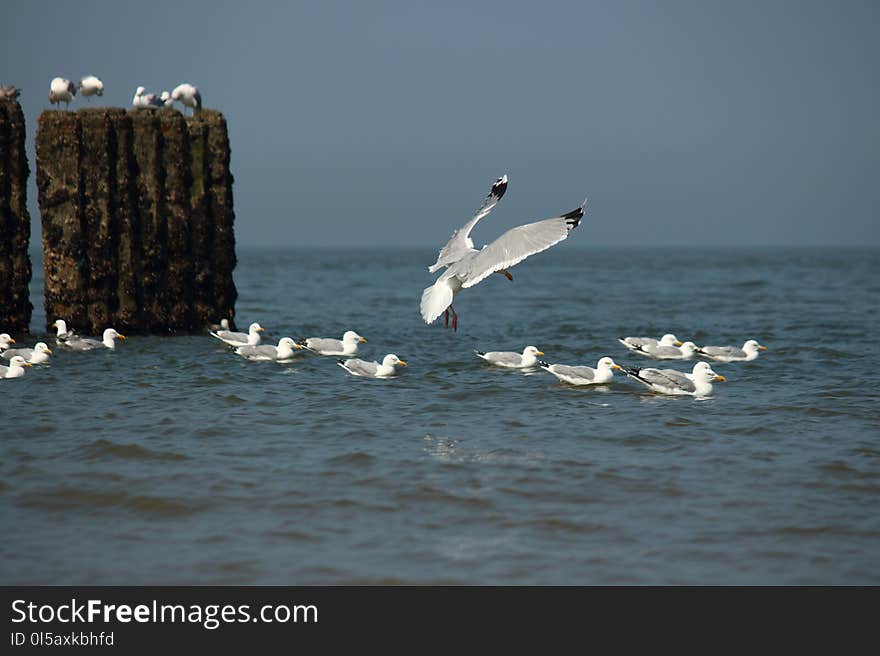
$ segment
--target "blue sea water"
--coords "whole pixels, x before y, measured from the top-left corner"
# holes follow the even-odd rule
[[[0,381],[0,584],[880,584],[880,422],[876,341],[880,292],[880,252],[876,249],[579,249],[566,243],[513,269],[513,283],[497,275],[456,297],[460,331],[422,324],[417,306],[435,250],[333,250],[243,251],[236,271],[239,328],[258,320],[266,329],[264,344],[284,336],[336,336],[352,328],[368,338],[361,355],[373,360],[393,351],[410,364],[393,380],[351,378],[331,359],[305,354],[292,364],[247,362],[210,336],[131,337],[114,352],[73,353],[56,348],[50,367],[32,368],[23,379]],[[517,350],[534,343],[550,362],[593,365],[604,354],[623,364],[649,364],[617,344],[617,336],[667,333],[702,344],[738,344],[753,337],[769,347],[755,362],[712,365],[727,377],[707,400],[659,397],[621,376],[599,389],[566,387],[547,373],[492,370],[472,350]],[[42,332],[40,264],[35,263],[33,331]]]

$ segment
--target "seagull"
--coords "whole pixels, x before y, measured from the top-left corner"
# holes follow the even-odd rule
[[[440,251],[436,263],[427,269],[433,273],[446,266],[446,270],[432,285],[423,291],[420,308],[422,317],[427,324],[431,324],[443,313],[447,326],[450,311],[452,315],[453,330],[457,330],[458,321],[457,314],[452,306],[454,295],[462,289],[472,287],[494,273],[500,273],[512,281],[512,276],[507,270],[530,256],[543,251],[567,238],[569,231],[577,226],[584,214],[585,201],[579,208],[557,217],[519,226],[508,231],[481,250],[476,250],[469,235],[476,223],[490,212],[502,197],[507,187],[506,174],[495,182],[482,206],[463,227],[455,231],[449,241]]]
[[[7,333],[2,333],[0,336],[0,350],[8,349],[10,344],[15,343],[15,340]]]
[[[681,346],[682,342],[676,338],[674,334],[664,334],[660,340],[648,337],[627,337],[619,338],[618,341],[630,350],[638,350],[639,347],[648,345],[653,346],[661,345],[662,346]]]
[[[57,333],[56,338],[56,344],[64,346],[68,340],[77,339],[80,337],[72,332],[68,331],[66,323],[64,319],[58,319],[50,326],[56,328]]]
[[[692,341],[686,341],[681,346],[665,345],[646,345],[640,346],[632,350],[636,353],[642,354],[657,360],[687,360],[692,358],[698,349]]]
[[[686,373],[671,369],[637,368],[623,367],[625,373],[643,384],[653,391],[669,395],[688,395],[696,397],[704,397],[712,393],[712,381],[726,381],[725,377],[715,373],[707,362],[701,361],[694,365],[692,373]]]
[[[767,351],[766,347],[760,344],[755,339],[750,339],[743,344],[742,348],[731,346],[706,346],[697,348],[696,352],[715,361],[723,362],[750,361],[756,359],[761,351]]]
[[[198,88],[191,84],[187,83],[183,83],[174,88],[171,94],[172,101],[180,101],[185,107],[189,107],[193,109],[193,114],[199,112],[202,107],[202,100]]]
[[[25,374],[23,367],[31,367],[32,365],[26,361],[22,356],[14,356],[11,360],[9,366],[0,365],[0,378],[17,378],[22,376]]]
[[[76,87],[72,82],[64,78],[58,77],[52,79],[50,86],[49,99],[50,103],[58,105],[62,102],[65,102],[66,110],[76,94]]]
[[[298,342],[299,348],[304,348],[319,355],[332,356],[342,355],[347,356],[353,355],[357,352],[359,343],[367,343],[366,339],[358,334],[354,331],[349,330],[344,333],[341,340],[321,338],[308,338]]]
[[[82,337],[75,335],[70,336],[63,342],[63,345],[73,350],[82,351],[88,351],[103,348],[107,348],[112,350],[116,348],[115,339],[126,340],[125,336],[119,333],[114,328],[106,328],[103,333],[101,340],[88,337]]]
[[[168,108],[173,107],[173,99],[168,91],[162,91],[160,95],[160,99],[165,107]]]
[[[396,375],[395,365],[407,366],[407,363],[394,354],[388,354],[384,358],[381,364],[375,361],[369,362],[358,358],[342,360],[344,359],[338,359],[337,364],[354,376],[377,378],[387,378]]]
[[[284,361],[292,359],[295,355],[295,351],[304,348],[299,345],[290,337],[283,337],[279,342],[277,346],[267,345],[252,346],[248,345],[239,346],[235,348],[235,352],[249,360],[262,361]]]
[[[159,96],[153,93],[145,94],[146,88],[140,85],[136,90],[132,103],[134,108],[154,108],[163,107],[164,105]]]
[[[234,332],[227,330],[211,331],[211,335],[232,346],[259,346],[261,339],[259,333],[265,331],[259,323],[255,322],[249,326],[248,333]]]
[[[13,85],[0,85],[0,99],[17,100],[20,95],[21,91],[20,89]]]
[[[219,324],[209,324],[208,327],[209,332],[217,332],[221,330],[227,331],[231,330],[229,320],[226,318],[222,318]]]
[[[91,75],[81,78],[79,85],[79,90],[81,95],[89,98],[94,95],[101,96],[103,95],[104,86],[102,81],[94,75]]]
[[[534,346],[527,346],[521,354],[514,352],[485,352],[475,351],[476,355],[493,365],[505,368],[518,369],[532,368],[538,363],[537,356],[542,356],[545,354]]]
[[[557,364],[549,364],[542,361],[538,363],[541,368],[551,373],[561,381],[569,384],[579,386],[588,385],[603,384],[611,382],[614,370],[622,370],[621,366],[616,364],[611,357],[604,357],[599,360],[595,369],[587,366],[572,366]]]
[[[41,364],[49,361],[49,357],[52,353],[45,342],[38,342],[33,349],[27,348],[10,349],[3,352],[0,356],[5,359],[11,359],[16,356],[20,356],[24,358],[27,363],[34,364]]]

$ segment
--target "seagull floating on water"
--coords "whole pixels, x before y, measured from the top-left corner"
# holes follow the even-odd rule
[[[0,336],[0,351],[9,348],[9,345],[15,343],[15,340],[7,333],[2,333]]]
[[[454,295],[461,290],[474,286],[494,273],[500,273],[512,281],[512,276],[507,270],[530,256],[543,251],[567,238],[569,232],[578,225],[583,216],[586,202],[578,208],[558,217],[519,226],[508,231],[481,250],[476,250],[469,235],[479,220],[488,215],[505,193],[508,183],[506,174],[494,183],[484,203],[467,223],[455,232],[447,243],[440,251],[436,263],[427,269],[433,273],[446,266],[446,270],[434,284],[423,291],[420,307],[422,317],[427,324],[431,324],[443,313],[446,326],[451,311],[453,330],[457,330],[458,318],[453,306]]]
[[[69,339],[76,339],[79,337],[73,332],[68,330],[65,320],[61,319],[58,319],[50,326],[56,328],[56,344],[63,346]]]
[[[614,370],[622,370],[621,366],[616,364],[611,357],[603,357],[598,362],[596,368],[585,366],[571,366],[559,364],[549,364],[545,362],[539,361],[539,366],[552,374],[561,381],[573,385],[581,386],[588,385],[595,385],[609,383],[613,377]]]
[[[73,350],[82,351],[88,351],[103,348],[111,349],[112,350],[116,348],[116,339],[126,340],[126,336],[121,334],[112,328],[108,328],[103,331],[101,340],[89,337],[81,337],[76,335],[72,335],[62,342],[64,346]]]
[[[667,333],[658,340],[650,337],[628,337],[618,338],[618,341],[630,350],[637,350],[643,346],[681,346],[682,342],[676,338],[675,334]]]
[[[231,330],[230,323],[227,318],[222,318],[219,324],[209,324],[208,327],[209,332],[217,332],[221,330],[227,331]]]
[[[699,347],[695,350],[698,354],[719,362],[751,361],[757,358],[760,351],[767,351],[766,347],[758,343],[756,340],[750,339],[743,344],[742,348],[731,346],[707,346]]]
[[[527,346],[522,353],[510,352],[487,352],[475,351],[476,355],[493,365],[504,368],[519,369],[533,368],[538,363],[537,356],[542,356],[545,354],[534,346]]]
[[[52,353],[47,344],[43,342],[37,342],[33,349],[25,348],[10,349],[3,352],[0,356],[5,359],[11,359],[16,356],[21,356],[27,362],[31,364],[41,364],[49,361],[49,357]]]
[[[89,75],[81,79],[79,85],[79,90],[81,95],[89,98],[94,95],[101,96],[103,95],[104,86],[102,81],[94,75]]]
[[[627,375],[635,379],[653,391],[668,395],[688,395],[696,397],[706,397],[712,392],[712,381],[725,381],[725,377],[715,373],[707,362],[702,361],[695,364],[691,373],[686,373],[670,369],[665,369],[626,367],[622,368]]]
[[[32,365],[26,361],[22,356],[18,355],[11,359],[9,366],[0,365],[0,378],[8,379],[22,377],[25,372],[23,367],[31,367]]]
[[[65,102],[66,110],[76,94],[76,87],[71,81],[60,77],[52,78],[50,85],[49,100],[51,104],[60,105],[61,102]]]
[[[202,109],[202,102],[201,95],[197,87],[188,83],[183,83],[174,88],[171,94],[172,101],[179,101],[186,107],[192,108],[194,114],[198,112]]]
[[[683,342],[680,346],[658,344],[653,346],[648,344],[632,349],[634,353],[645,355],[653,359],[662,360],[687,360],[692,358],[698,349],[692,341]]]
[[[338,360],[337,364],[351,374],[355,376],[375,378],[387,378],[396,375],[396,365],[407,366],[407,363],[394,354],[387,354],[381,363],[375,361],[371,362],[356,358],[343,360],[343,359]]]
[[[297,342],[299,346],[319,355],[330,356],[337,356],[342,355],[346,356],[353,355],[357,352],[359,343],[365,343],[367,340],[354,331],[349,330],[344,333],[341,340],[322,338],[308,338]]]
[[[259,323],[255,322],[249,326],[248,333],[236,332],[227,330],[211,331],[211,335],[232,346],[256,346],[260,344],[261,338],[259,333],[264,332],[263,328]]]
[[[236,347],[234,352],[250,360],[259,361],[286,361],[291,359],[296,355],[296,351],[304,348],[299,345],[290,337],[284,337],[279,341],[277,346],[269,345],[260,345],[254,346],[246,345]]]

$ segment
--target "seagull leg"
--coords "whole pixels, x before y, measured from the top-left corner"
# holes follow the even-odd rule
[[[448,307],[445,311],[444,316],[444,327],[446,328],[448,327],[449,319],[449,311]]]
[[[505,276],[509,281],[513,281],[513,276],[506,269],[502,269],[497,272]]]
[[[457,332],[457,322],[458,324],[457,314],[454,309],[452,305],[448,308],[452,311],[452,315],[453,319],[452,320],[453,328],[454,332]]]

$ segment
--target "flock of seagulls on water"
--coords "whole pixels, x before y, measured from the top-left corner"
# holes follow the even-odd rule
[[[521,352],[475,351],[477,357],[494,367],[517,370],[545,370],[565,384],[576,386],[605,385],[612,382],[615,371],[621,371],[654,392],[667,395],[684,395],[702,398],[711,394],[713,382],[725,381],[725,377],[715,372],[708,361],[727,363],[753,361],[765,347],[751,338],[741,346],[698,346],[692,341],[683,342],[671,333],[659,337],[621,337],[618,341],[631,353],[657,360],[689,360],[701,356],[690,372],[671,369],[620,366],[610,357],[602,357],[595,366],[551,364],[539,359],[544,353],[531,344]],[[507,190],[508,180],[506,175],[496,180],[484,202],[469,221],[455,232],[439,252],[436,262],[427,269],[432,273],[445,269],[432,285],[423,291],[420,310],[425,323],[432,324],[443,313],[447,327],[451,314],[453,331],[458,329],[458,316],[453,307],[454,296],[462,290],[474,286],[496,272],[514,280],[508,270],[525,259],[566,239],[570,231],[578,226],[584,214],[586,199],[578,208],[558,216],[512,228],[481,250],[476,249],[469,235],[478,222],[492,211]],[[359,345],[368,341],[355,331],[346,331],[341,338],[310,337],[298,340],[283,336],[276,345],[261,345],[264,328],[257,322],[250,324],[247,332],[232,331],[226,318],[209,328],[210,335],[231,347],[235,354],[252,361],[290,362],[306,351],[318,356],[338,357],[337,364],[353,376],[384,379],[394,377],[398,368],[408,365],[395,354],[387,354],[381,362],[355,358]],[[32,348],[9,348],[14,340],[4,332],[0,337],[0,358],[9,361],[9,365],[0,366],[0,378],[17,378],[23,376],[25,367],[48,363],[52,352],[43,341]],[[105,329],[101,339],[82,337],[70,331],[65,321],[59,318],[52,324],[56,331],[56,343],[59,347],[79,351],[116,348],[116,340],[126,339],[113,328]],[[139,87],[136,98],[143,95],[144,88]]]
[[[250,325],[247,333],[230,331],[228,320],[224,318],[219,326],[212,326],[211,335],[234,348],[235,353],[249,360],[263,361],[289,362],[303,351],[307,351],[319,356],[351,356],[356,354],[360,343],[366,343],[366,339],[354,331],[346,331],[341,339],[310,337],[296,341],[290,337],[284,337],[280,339],[277,346],[260,344],[263,327],[255,322]],[[382,362],[368,361],[357,358],[338,359],[337,364],[354,376],[377,378],[387,378],[395,375],[397,366],[407,366],[406,362],[394,354],[389,354],[384,357]]]
[[[701,398],[711,394],[713,382],[724,381],[725,377],[715,372],[706,360],[697,361],[690,372],[668,369],[620,366],[609,356],[601,357],[595,367],[582,365],[550,364],[538,358],[545,353],[531,344],[521,352],[489,351],[475,351],[476,356],[492,366],[511,370],[534,371],[540,368],[552,374],[563,383],[574,386],[608,385],[612,382],[615,371],[621,371],[654,392],[667,395],[686,395]],[[283,336],[276,345],[261,345],[262,326],[257,321],[250,325],[247,333],[230,331],[228,320],[224,319],[219,325],[210,327],[210,335],[230,346],[235,354],[252,361],[289,363],[306,351],[318,356],[355,356],[365,338],[354,331],[346,331],[340,339],[313,337],[297,340]],[[754,360],[759,352],[767,349],[755,340],[748,340],[741,348],[733,346],[704,346],[686,350],[687,357],[672,358],[669,353],[651,350],[652,345],[681,349],[684,345],[671,334],[658,339],[643,337],[628,337],[618,339],[630,351],[656,360],[673,359],[689,359],[697,355],[714,361],[727,363]],[[53,353],[45,342],[37,342],[33,348],[11,348],[16,341],[4,332],[0,337],[0,359],[8,361],[9,365],[0,365],[0,378],[18,378],[24,375],[26,367],[48,364]],[[58,347],[75,351],[89,351],[116,348],[116,340],[126,340],[125,336],[110,327],[104,331],[101,339],[80,336],[69,330],[65,321],[59,319],[52,324],[56,331],[56,343]],[[387,354],[381,362],[351,357],[340,357],[336,363],[353,376],[384,379],[397,376],[397,367],[408,365],[395,354]]]
[[[170,92],[164,91],[159,94],[147,93],[145,87],[137,86],[132,102],[132,107],[137,109],[162,108],[172,108],[177,101],[182,104],[185,112],[186,108],[190,108],[194,114],[202,109],[202,101],[199,89],[190,83],[181,83]],[[63,77],[53,78],[50,83],[49,101],[53,106],[65,103],[65,110],[78,94],[91,100],[91,96],[102,96],[104,92],[104,84],[100,79],[93,75],[82,77],[78,85]],[[0,89],[0,97],[16,99],[20,96],[20,90],[10,85],[2,85]]]

